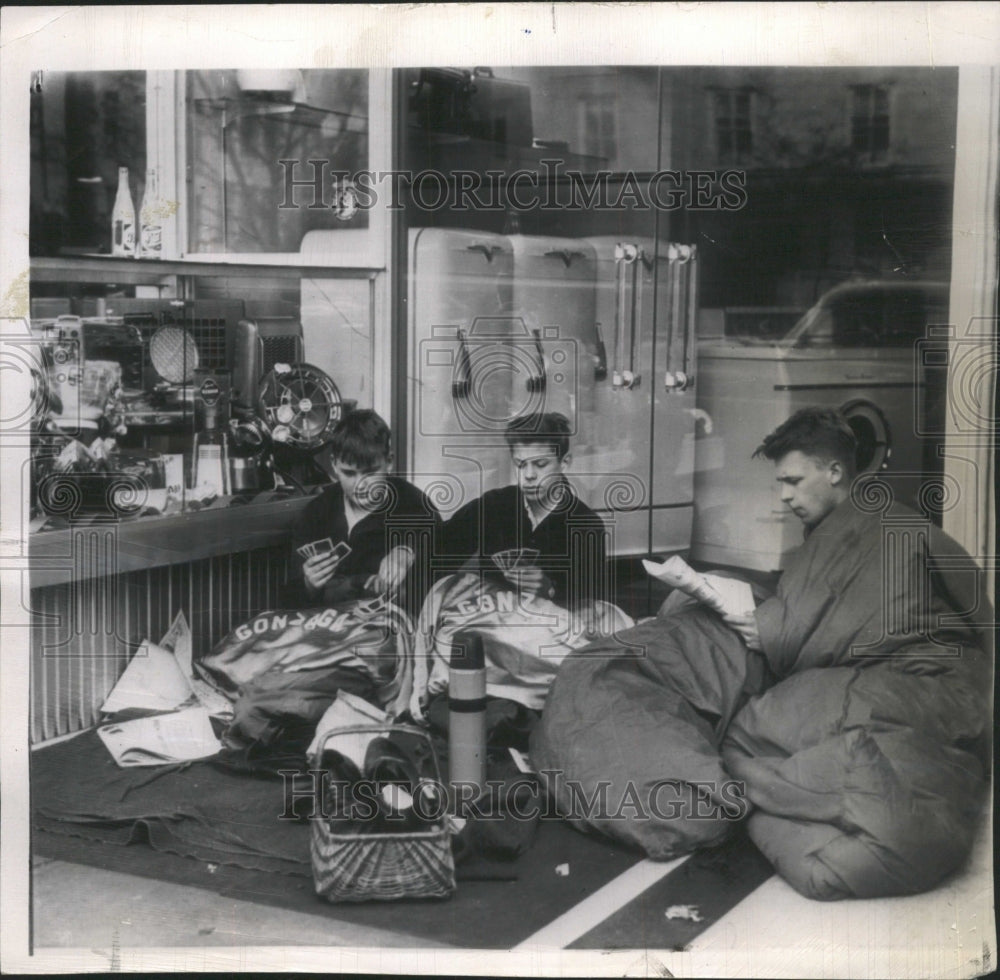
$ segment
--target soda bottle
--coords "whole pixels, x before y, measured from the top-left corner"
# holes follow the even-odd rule
[[[143,258],[158,258],[162,255],[163,217],[163,204],[159,194],[157,168],[148,168],[146,176],[146,182],[139,214],[139,239],[136,252],[137,256]]]
[[[119,167],[118,187],[112,213],[112,256],[135,257],[135,211],[129,187],[129,172],[127,167]]]

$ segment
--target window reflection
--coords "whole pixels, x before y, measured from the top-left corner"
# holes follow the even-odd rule
[[[143,192],[146,163],[146,72],[138,71],[37,72],[30,100],[31,176],[30,201],[30,254],[48,256],[111,252],[111,213],[118,182],[118,167],[128,167],[132,198],[137,208]]]
[[[359,210],[349,219],[335,213],[338,187],[336,173],[353,175],[368,166],[368,72],[363,69],[277,71],[225,70],[188,72],[188,118],[191,161],[190,208],[190,252],[298,252],[306,232],[317,229],[368,228],[368,213]]]

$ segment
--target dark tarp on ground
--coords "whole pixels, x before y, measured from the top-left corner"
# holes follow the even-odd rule
[[[119,770],[93,731],[32,753],[33,855],[197,887],[234,899],[260,903],[411,935],[419,946],[424,939],[469,948],[506,949],[518,944],[634,865],[642,856],[607,839],[577,834],[558,819],[541,819],[533,846],[513,861],[459,860],[457,893],[448,900],[419,900],[353,905],[326,903],[315,895],[309,862],[309,826],[304,822],[277,823],[272,817],[281,805],[281,781],[229,773],[203,761],[182,771],[164,766],[153,770]],[[575,941],[574,948],[633,947],[679,948],[705,930],[770,876],[770,866],[747,839],[739,834],[719,850],[708,850],[683,864],[612,916],[614,929],[603,923]],[[664,918],[665,907],[679,902],[697,904],[700,920]],[[571,873],[560,876],[555,868],[565,864]]]
[[[631,657],[624,643],[595,645],[567,659],[556,679],[531,746],[533,764],[579,781],[588,796],[602,779],[611,780],[611,814],[631,783],[642,793],[661,779],[719,787],[736,777],[754,808],[748,821],[751,838],[790,883],[808,897],[824,899],[912,893],[927,889],[959,865],[969,851],[989,772],[991,664],[975,631],[954,614],[972,614],[981,622],[991,617],[976,605],[976,577],[970,561],[950,539],[900,507],[892,519],[911,524],[908,541],[892,540],[883,514],[861,512],[848,500],[815,529],[789,563],[775,595],[756,610],[766,664],[709,611],[686,608],[621,634],[620,640],[640,646],[641,655]],[[665,858],[723,838],[733,821],[678,819],[667,809],[668,819],[608,819],[583,816],[581,822]],[[572,800],[553,778],[549,784],[564,810]]]
[[[642,856],[610,841],[581,837],[558,819],[542,819],[529,849],[515,860],[491,860],[485,854],[457,857],[458,892],[449,900],[418,900],[362,905],[329,905],[314,894],[309,853],[310,827],[307,821],[278,821],[283,805],[282,781],[275,778],[254,778],[202,760],[182,768],[120,769],[93,731],[36,751],[31,754],[31,791],[33,807],[33,849],[36,854],[206,888],[234,898],[265,903],[472,948],[510,948],[634,865]],[[733,891],[737,901],[754,883],[740,881]],[[569,864],[570,876],[556,874],[556,865]]]

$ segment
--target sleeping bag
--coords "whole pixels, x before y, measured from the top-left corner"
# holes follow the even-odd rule
[[[452,639],[457,631],[475,629],[483,635],[486,661],[486,690],[488,696],[510,700],[533,710],[540,710],[559,665],[571,651],[585,646],[595,635],[611,635],[632,625],[632,619],[614,605],[598,600],[572,611],[541,597],[519,595],[502,576],[489,572],[471,571],[445,576],[429,591],[421,610],[414,639],[414,681],[410,708],[414,718],[422,720],[429,699],[447,688]]]
[[[755,811],[748,822],[751,838],[787,880],[804,895],[819,899],[906,894],[927,890],[960,865],[969,852],[989,777],[992,664],[986,653],[990,640],[969,624],[993,620],[986,601],[977,609],[978,572],[968,556],[945,534],[902,506],[889,513],[863,511],[848,499],[819,524],[789,562],[774,597],[759,605],[756,615],[763,651],[779,683],[744,708],[729,728],[722,752],[728,772],[744,782]]]
[[[338,608],[266,611],[239,626],[215,646],[208,655],[194,662],[194,671],[234,702],[234,716],[223,739],[228,747],[279,747],[290,750],[303,749],[309,744],[319,719],[341,689],[356,694],[396,714],[407,707],[412,684],[412,622],[397,606],[362,600],[346,603]]]
[[[848,499],[822,520],[791,559],[774,596],[758,606],[756,614],[763,654],[748,651],[741,638],[708,609],[687,607],[626,632],[614,644],[595,643],[569,657],[559,671],[531,744],[531,757],[563,811],[578,824],[639,845],[653,858],[667,858],[715,841],[748,812],[750,836],[783,877],[805,895],[820,899],[905,894],[931,887],[960,865],[969,851],[989,774],[991,662],[972,620],[991,621],[986,608],[976,609],[977,574],[969,557],[941,532],[902,507],[888,513],[865,511]],[[683,799],[672,810],[648,805],[654,786],[674,786]],[[589,802],[605,786],[610,797],[607,814],[584,812],[579,797]],[[641,647],[629,655],[625,642]]]

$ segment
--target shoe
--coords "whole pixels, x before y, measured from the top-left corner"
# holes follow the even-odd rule
[[[321,811],[325,817],[342,818],[351,814],[354,797],[353,788],[362,779],[362,775],[356,764],[341,753],[330,749],[325,749],[320,757],[319,768],[323,773],[321,780]]]
[[[364,767],[364,774],[367,779],[376,784],[379,790],[385,785],[391,784],[400,785],[412,798],[420,779],[417,766],[407,753],[386,737],[376,737],[369,745],[366,752]]]

